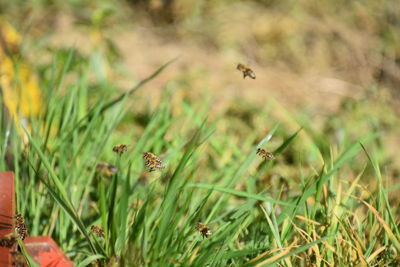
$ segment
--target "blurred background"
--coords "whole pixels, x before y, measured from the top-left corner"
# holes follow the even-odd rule
[[[181,190],[188,181],[258,194],[266,193],[274,199],[296,201],[307,201],[299,214],[310,212],[316,231],[300,219],[296,224],[307,229],[310,238],[297,240],[297,230],[287,230],[291,220],[285,217],[287,212],[294,216],[296,212],[279,206],[275,211],[284,221],[285,245],[301,245],[341,229],[341,237],[330,244],[321,242],[322,257],[315,251],[316,261],[337,259],[337,265],[361,266],[357,254],[368,260],[368,265],[398,262],[400,247],[398,237],[400,158],[397,148],[400,141],[400,9],[399,0],[140,0],[0,0],[0,98],[16,121],[32,131],[31,146],[26,146],[28,139],[1,115],[0,154],[7,162],[0,161],[0,170],[11,169],[16,172],[17,210],[26,217],[32,235],[51,235],[74,261],[88,260],[95,253],[78,251],[85,245],[77,228],[49,195],[41,180],[47,176],[45,168],[35,173],[31,162],[36,162],[39,170],[43,161],[47,170],[55,170],[67,188],[58,187],[77,209],[83,225],[98,224],[110,228],[111,241],[106,241],[107,267],[115,255],[127,254],[127,266],[166,261],[166,257],[194,260],[194,266],[221,248],[218,242],[210,242],[208,247],[195,247],[190,233],[195,230],[193,222],[186,223],[196,203],[207,202],[200,214],[191,220],[212,220],[214,229],[227,229],[221,240],[230,240],[231,256],[251,248],[254,257],[277,240],[272,234],[265,238],[269,226],[263,218],[265,211],[258,211],[248,198],[226,195],[205,196],[206,191]],[[186,143],[206,117],[208,121],[203,134],[209,138],[183,169],[181,164],[191,156],[192,143]],[[152,151],[166,161],[166,170],[148,174],[144,168],[141,152]],[[241,212],[255,215],[248,222],[248,234],[235,234],[244,231],[239,219],[231,229],[230,212],[244,204],[249,203]],[[120,239],[116,229],[126,229],[128,200],[131,214],[144,211],[149,219],[140,221]],[[100,178],[95,166],[102,161],[115,164],[121,172],[109,180]],[[158,227],[159,218],[166,229],[170,219],[183,226],[178,246],[163,245],[166,240],[175,240],[175,233]],[[376,208],[395,232],[387,231],[357,199],[352,197],[353,193]],[[176,60],[137,91],[125,99],[123,95],[174,57]],[[253,160],[258,143],[276,155],[274,161]],[[256,73],[257,79],[246,78],[235,68],[239,63],[247,64]],[[179,206],[174,213],[164,211],[160,203],[178,203],[178,197],[187,204],[186,211]],[[111,150],[116,144],[127,144],[128,151],[121,161]],[[361,255],[358,241],[354,244],[349,233],[358,231],[365,255]],[[147,248],[135,232],[147,236],[147,229],[152,229]],[[122,183],[117,195],[117,181],[135,181],[134,190]],[[305,190],[309,183],[319,189],[314,199],[312,188]],[[248,260],[247,255],[241,254],[237,267]],[[192,246],[182,257],[182,243]],[[105,205],[106,188],[111,213]],[[114,199],[122,199],[114,211]],[[183,191],[182,196],[174,193],[170,189]],[[348,221],[339,227],[338,218]],[[153,247],[166,249],[161,254]],[[358,143],[364,142],[363,152]],[[153,190],[147,184],[155,185]]]
[[[41,93],[33,93],[42,83],[51,79],[49,68],[55,58],[62,61],[71,49],[75,52],[73,65],[74,71],[65,76],[65,90],[78,79],[80,74],[89,76],[90,93],[102,92],[110,97],[127,90],[172,58],[179,57],[174,64],[129,100],[130,112],[136,112],[143,106],[155,107],[166,85],[174,88],[177,110],[181,100],[192,102],[198,98],[211,100],[210,116],[228,118],[242,135],[253,130],[257,111],[268,105],[273,119],[287,124],[308,121],[311,126],[334,141],[340,142],[342,131],[355,138],[372,131],[380,131],[380,136],[383,161],[390,164],[393,175],[398,176],[399,159],[396,146],[400,141],[398,114],[400,110],[400,7],[397,0],[334,1],[302,0],[298,1],[288,0],[127,0],[123,1],[33,0],[0,0],[0,10],[3,51],[2,72],[8,71],[4,58],[12,52],[28,66],[24,75],[31,85],[20,88],[30,88],[23,98],[33,107],[25,112],[37,112]],[[236,67],[239,62],[249,65],[257,75],[257,80],[244,79]],[[3,94],[10,99],[16,99],[15,92],[2,80]],[[121,127],[122,131],[129,130],[129,126]],[[90,62],[89,66],[81,62]],[[285,114],[291,114],[290,120]]]

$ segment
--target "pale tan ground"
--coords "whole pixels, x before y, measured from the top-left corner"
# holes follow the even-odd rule
[[[69,48],[73,46],[86,55],[91,55],[94,50],[104,51],[104,37],[111,39],[115,43],[122,55],[122,69],[115,70],[106,65],[107,76],[111,83],[119,85],[123,90],[127,90],[172,58],[179,57],[177,61],[138,92],[139,98],[132,96],[130,105],[136,105],[136,99],[150,98],[155,108],[158,99],[166,85],[173,83],[180,87],[175,92],[181,96],[196,97],[201,100],[206,95],[213,100],[211,114],[222,114],[232,102],[247,102],[259,104],[278,103],[280,109],[274,117],[295,132],[299,126],[281,111],[285,109],[294,114],[307,114],[311,116],[316,130],[330,116],[340,109],[344,97],[363,101],[367,91],[377,86],[376,70],[381,68],[396,81],[400,82],[400,68],[388,59],[379,58],[379,37],[375,34],[377,26],[368,13],[361,15],[364,20],[364,28],[350,27],[333,14],[320,14],[314,17],[309,14],[298,12],[304,17],[293,17],[292,14],[278,13],[272,10],[259,9],[247,3],[245,5],[233,4],[227,8],[217,9],[205,25],[188,29],[181,25],[156,26],[145,19],[140,19],[129,9],[120,15],[121,21],[115,20],[101,31],[103,36],[88,26],[77,25],[76,15],[65,12],[48,15],[50,19],[37,17],[32,19],[33,26],[28,34],[32,44],[39,43],[37,52],[44,47]],[[400,167],[397,145],[400,141],[400,128],[392,127],[389,132],[383,129],[388,157],[393,159],[395,165]],[[257,80],[244,79],[236,67],[239,62],[247,64],[254,70],[257,76]],[[281,51],[278,46],[283,42],[293,42],[294,57],[292,65],[291,59],[276,53]],[[35,47],[28,47],[33,50],[26,53],[33,61],[50,61],[53,53],[43,55],[35,52]],[[388,117],[393,117],[395,107],[400,105],[392,105],[382,112],[377,120]],[[385,84],[382,89],[387,89],[387,99],[393,99],[399,89]],[[307,35],[314,36],[308,48],[303,42]],[[66,82],[75,83],[78,77],[67,77]],[[260,43],[269,44],[270,39],[271,44],[262,50]],[[331,39],[338,42],[332,44]]]
[[[251,51],[252,42],[250,42],[248,53],[239,52],[234,48],[218,49],[197,38],[173,38],[165,34],[159,34],[161,30],[157,27],[141,25],[137,23],[125,23],[103,33],[113,40],[121,52],[125,75],[116,75],[112,70],[108,70],[109,80],[127,90],[167,61],[178,56],[178,60],[154,80],[142,88],[138,94],[153,99],[154,107],[165,85],[175,81],[182,87],[178,94],[201,98],[206,93],[214,103],[211,111],[218,115],[234,101],[247,101],[258,104],[277,103],[283,108],[294,114],[306,111],[310,114],[317,125],[340,108],[343,98],[361,99],[369,88],[374,85],[373,69],[381,63],[379,58],[367,51],[375,51],[376,39],[372,36],[357,35],[346,28],[336,30],[342,32],[343,38],[349,38],[348,45],[354,49],[354,58],[348,58],[348,64],[342,60],[339,67],[327,65],[323,60],[324,56],[308,59],[309,67],[296,72],[286,63],[271,61],[261,61],[254,58]],[[99,47],[98,36],[81,27],[76,27],[71,16],[66,14],[57,16],[49,44],[68,48],[73,45],[86,54]],[[244,79],[235,66],[240,62],[249,63],[257,76],[256,80]],[[394,165],[400,166],[400,160],[395,146],[387,146],[389,156],[393,157]],[[400,141],[396,130],[387,136],[387,143],[396,143]],[[340,23],[333,23],[330,27],[341,28]],[[289,122],[294,132],[299,126]],[[395,67],[392,72],[397,75],[400,71]],[[272,21],[267,27],[273,27],[276,22]],[[325,53],[322,48],[315,53]],[[280,113],[277,118],[285,120]],[[135,99],[131,98],[132,104],[135,104]],[[229,31],[229,25],[223,25]],[[357,51],[358,46],[362,51]]]
[[[257,103],[266,103],[272,98],[279,102],[285,107],[293,111],[306,109],[323,116],[338,108],[340,101],[343,97],[358,97],[362,95],[366,85],[370,81],[352,77],[351,70],[339,70],[327,67],[320,71],[314,66],[310,66],[310,70],[295,72],[279,62],[254,62],[249,64],[257,75],[257,80],[243,79],[241,74],[235,67],[240,62],[253,61],[247,56],[239,53],[233,49],[229,49],[221,51],[210,47],[200,41],[170,39],[166,36],[158,35],[154,28],[128,24],[106,33],[116,43],[122,54],[128,77],[119,77],[113,81],[127,89],[137,82],[150,74],[157,68],[172,58],[179,56],[178,60],[158,77],[143,88],[141,92],[147,95],[157,97],[167,82],[184,79],[185,76],[190,77],[190,87],[184,89],[192,96],[200,95],[201,90],[207,89],[216,103],[215,107],[218,111],[233,99],[243,99]],[[54,45],[67,47],[74,45],[83,51],[87,52],[95,47],[93,40],[85,29],[76,27],[71,17],[67,15],[57,16],[55,31],[51,41]],[[356,73],[360,71],[358,66]]]

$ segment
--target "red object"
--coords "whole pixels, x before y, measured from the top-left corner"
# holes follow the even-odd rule
[[[0,172],[0,239],[2,239],[9,234],[13,233],[13,225],[14,227],[13,219],[15,207],[14,204],[14,179],[13,172]],[[12,266],[12,261],[13,261],[11,253],[12,250],[15,250],[15,245],[11,247],[6,247],[0,246],[0,267],[7,267]]]
[[[28,237],[23,241],[29,254],[40,266],[57,267],[74,267],[73,263],[66,257],[62,251],[51,237],[47,236],[40,236],[36,237]]]
[[[74,267],[73,263],[69,260],[51,237],[45,236],[39,237],[27,237],[24,241],[24,243],[30,256],[42,267]],[[15,193],[13,172],[0,172],[0,239],[2,239],[6,236],[14,232],[15,199],[14,198]],[[0,246],[0,267],[9,267],[14,266],[12,252],[16,250],[16,243],[10,247]]]

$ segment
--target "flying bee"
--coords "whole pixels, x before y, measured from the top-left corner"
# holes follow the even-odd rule
[[[200,233],[203,237],[207,238],[212,235],[212,233],[210,229],[209,229],[207,225],[200,222],[199,221],[196,225],[196,228]]]
[[[0,240],[0,247],[2,247],[11,248],[17,241],[17,235],[15,233],[11,233],[7,235],[6,235],[1,239]]]
[[[23,267],[27,266],[25,258],[21,252],[19,251],[11,251],[11,253],[13,260],[12,266],[19,267]]]
[[[146,185],[148,182],[148,172],[146,172],[145,170],[141,172],[139,177],[139,181],[142,185]]]
[[[151,172],[157,169],[162,169],[165,167],[162,162],[161,159],[154,154],[150,152],[144,152],[143,155],[143,157],[145,165],[149,170],[149,172]]]
[[[118,145],[113,147],[113,152],[115,152],[121,155],[125,152],[127,151],[127,145],[123,144]]]
[[[23,240],[27,237],[28,234],[25,223],[23,216],[20,214],[18,214],[14,216],[15,220],[15,229],[18,234],[18,239],[19,237],[22,241]]]
[[[96,166],[96,170],[100,173],[107,177],[109,177],[118,172],[118,168],[113,165],[105,163],[100,163]]]
[[[272,153],[268,152],[264,149],[260,148],[258,148],[256,153],[260,156],[265,160],[270,160],[274,159],[274,155]]]
[[[94,225],[91,226],[91,231],[97,235],[99,237],[103,237],[104,239],[104,230],[98,226]]]
[[[243,78],[244,80],[247,76],[253,79],[256,79],[256,76],[254,71],[247,66],[243,64],[238,63],[240,64],[237,65],[237,69],[243,73]]]

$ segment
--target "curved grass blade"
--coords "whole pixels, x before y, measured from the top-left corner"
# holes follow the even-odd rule
[[[397,226],[396,221],[393,214],[391,206],[390,206],[388,197],[387,190],[385,190],[383,185],[381,172],[380,169],[379,164],[376,158],[373,154],[370,156],[363,144],[360,142],[361,146],[368,158],[373,167],[373,168],[378,179],[379,185],[379,189],[381,198],[383,198],[383,201],[389,216],[389,218],[393,226]],[[394,227],[394,229],[396,236],[400,236],[400,233],[397,227]]]
[[[102,255],[97,254],[93,255],[92,255],[88,257],[77,265],[77,267],[84,267],[89,265],[93,263],[92,262],[96,260],[106,258]]]
[[[134,93],[136,91],[148,82],[155,78],[157,76],[166,68],[178,59],[178,57],[175,57],[164,64],[149,76],[142,80],[136,85],[128,91],[122,94],[104,105],[101,110],[100,113],[104,113],[105,111]]]
[[[286,252],[281,252],[281,256],[276,258],[273,258],[277,256],[276,255],[264,260],[265,261],[259,262],[263,259],[262,258],[255,262],[249,263],[243,266],[271,266],[283,260],[296,254],[298,254],[308,249],[313,246],[318,244],[327,239],[332,237],[334,236],[327,236],[325,237],[324,237],[309,243],[291,251],[292,252],[284,253]]]
[[[278,148],[274,150],[273,154],[278,154],[282,152],[297,136],[303,128],[302,126],[299,130],[298,130],[292,135],[281,144]]]
[[[17,241],[22,253],[25,258],[26,262],[27,263],[29,267],[39,267],[39,266],[32,258],[29,254],[27,250],[23,241],[18,239],[18,241]]]
[[[69,216],[81,232],[85,237],[89,244],[91,250],[97,254],[98,252],[96,248],[93,244],[89,236],[83,223],[79,217],[69,198],[64,186],[54,171],[49,162],[36,142],[25,128],[23,128],[25,132],[28,137],[30,143],[42,162],[49,174],[49,177],[53,183],[53,185],[51,185],[38,175],[38,176],[47,188],[54,199]],[[35,170],[32,163],[30,163],[35,172],[38,173],[38,170]]]
[[[160,221],[158,227],[158,231],[155,243],[153,249],[160,250],[162,245],[165,241],[165,236],[166,230],[171,221],[175,219],[173,210],[175,209],[176,201],[180,194],[180,189],[182,185],[185,181],[178,179],[183,172],[186,165],[196,149],[199,145],[200,138],[204,128],[206,121],[204,121],[200,127],[196,132],[192,138],[185,151],[167,186],[162,204],[162,213]]]
[[[233,189],[226,188],[224,187],[206,184],[196,184],[192,183],[187,185],[189,187],[193,187],[197,188],[213,190],[229,194],[247,198],[258,200],[271,203],[278,204],[284,206],[290,206],[294,207],[294,205],[289,203],[273,199],[268,197],[264,197],[259,195],[246,192]]]
[[[99,105],[95,105],[88,111],[86,115],[79,120],[71,129],[71,130],[64,135],[61,140],[67,139],[76,129],[80,129],[84,127],[97,111],[98,115],[102,114],[110,108],[122,101],[142,87],[144,85],[153,79],[161,73],[161,72],[178,59],[178,57],[175,57],[164,64],[157,69],[157,70],[147,77],[139,82],[139,83],[129,90],[123,93],[119,96],[112,100],[104,104],[99,109]]]

